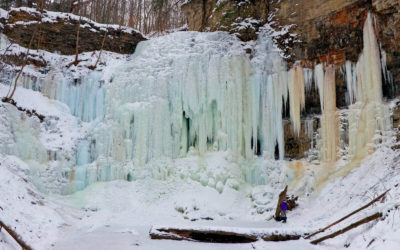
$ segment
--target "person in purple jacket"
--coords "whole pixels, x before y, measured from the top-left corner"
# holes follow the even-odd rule
[[[281,215],[283,223],[286,223],[287,218],[286,214],[288,207],[287,199],[286,196],[280,205],[281,211]]]

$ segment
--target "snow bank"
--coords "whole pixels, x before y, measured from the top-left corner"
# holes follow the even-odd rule
[[[3,222],[14,230],[27,244],[35,249],[49,249],[59,235],[59,229],[65,226],[64,220],[60,214],[62,214],[63,208],[50,201],[37,191],[35,187],[27,181],[28,176],[25,173],[29,170],[29,166],[17,158],[0,154],[2,160],[0,164],[0,188],[1,192],[0,201],[0,218]],[[15,249],[19,249],[12,238],[7,237],[5,242],[1,240],[0,245],[9,250],[8,246],[14,246]],[[2,235],[6,234],[5,230],[2,230]]]

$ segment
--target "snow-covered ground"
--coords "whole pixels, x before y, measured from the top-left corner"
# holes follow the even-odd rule
[[[225,188],[220,194],[216,189],[205,186],[195,180],[172,177],[162,180],[147,178],[130,182],[120,180],[93,184],[84,190],[65,196],[44,195],[28,182],[23,170],[28,168],[25,163],[13,157],[2,157],[1,178],[0,187],[2,191],[0,207],[3,221],[14,226],[23,239],[37,249],[197,249],[290,249],[294,247],[301,249],[337,249],[349,245],[351,249],[365,249],[369,244],[369,249],[398,249],[400,245],[400,210],[392,208],[400,202],[400,153],[387,148],[382,148],[365,160],[361,167],[354,170],[346,177],[334,179],[319,191],[307,196],[300,197],[298,208],[288,214],[289,219],[287,224],[263,219],[259,216],[251,214],[251,196],[243,189]],[[312,231],[327,225],[368,202],[389,188],[391,189],[383,203],[378,203],[331,229],[326,233],[334,231],[378,211],[385,213],[385,219],[369,223],[334,239],[329,240],[317,246],[310,245],[308,241],[304,240],[277,243],[261,242],[250,244],[214,244],[164,240],[151,240],[148,234],[152,225],[181,226],[204,226],[252,228],[275,228],[281,230],[299,228],[299,231]],[[15,244],[3,231],[1,246],[5,249],[11,249]]]
[[[28,164],[14,156],[1,155],[0,184],[1,195],[0,200],[1,219],[6,223],[13,226],[26,242],[38,249],[218,249],[278,249],[295,247],[301,249],[338,249],[350,244],[351,249],[364,249],[369,245],[368,249],[395,249],[400,247],[400,210],[392,208],[400,203],[400,153],[384,146],[364,160],[363,164],[344,177],[334,177],[321,188],[307,195],[303,188],[311,182],[321,166],[308,164],[302,176],[297,176],[300,181],[292,187],[291,192],[304,193],[299,199],[299,207],[288,214],[289,218],[287,225],[270,219],[277,197],[277,192],[284,184],[253,186],[239,181],[245,177],[240,165],[231,161],[228,152],[208,153],[202,157],[194,155],[174,160],[168,159],[155,161],[146,176],[130,182],[120,180],[96,183],[81,191],[68,195],[43,194],[29,182],[32,178]],[[218,244],[163,240],[151,240],[148,233],[152,225],[178,226],[207,226],[241,228],[241,230],[270,228],[282,230],[289,229],[309,232],[325,226],[348,213],[362,206],[389,188],[391,189],[383,203],[378,203],[331,229],[327,233],[344,227],[379,210],[386,214],[385,219],[370,223],[336,238],[314,246],[305,240],[274,243],[261,241],[251,244]],[[34,109],[39,113],[51,117],[60,117],[57,123],[58,132],[47,131],[44,124],[39,124],[36,117],[24,117],[38,124],[40,141],[45,148],[62,147],[68,151],[73,141],[85,133],[85,123],[78,123],[76,117],[71,116],[67,107],[58,101],[51,100],[34,91],[20,88],[16,93],[15,99],[22,107]],[[222,171],[233,178],[220,188],[213,187],[209,180],[201,177],[202,173],[216,176]],[[1,236],[1,248],[6,249],[19,249],[3,229]],[[279,165],[284,171],[283,176],[295,175],[283,161]],[[269,167],[270,180],[279,179],[279,173]],[[1,104],[1,109],[12,110],[16,108],[8,104]],[[60,134],[65,136],[52,141],[51,136]],[[0,89],[2,94],[8,90],[3,84]],[[289,183],[295,183],[291,178],[286,177]],[[6,118],[2,112],[2,119]]]

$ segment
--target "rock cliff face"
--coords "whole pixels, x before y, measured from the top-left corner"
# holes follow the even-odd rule
[[[189,30],[206,31],[215,31],[219,30],[232,32],[233,33],[237,33],[242,40],[251,40],[257,37],[256,31],[267,19],[269,11],[269,7],[268,0],[250,1],[222,1],[222,3],[217,6],[217,1],[209,0],[193,0],[182,6],[182,10],[188,18]],[[241,23],[245,24],[244,26],[239,24]]]
[[[336,104],[338,108],[346,108],[346,95],[347,89],[342,70],[346,61],[357,62],[363,47],[363,25],[369,11],[373,14],[374,18],[376,34],[381,47],[386,53],[387,68],[393,75],[393,85],[387,81],[382,85],[384,97],[391,98],[400,95],[400,1],[396,0],[292,0],[248,1],[232,0],[228,1],[206,0],[191,0],[181,8],[187,16],[190,30],[209,31],[221,30],[237,34],[240,39],[247,41],[256,39],[259,28],[268,22],[274,30],[288,29],[291,33],[285,33],[272,37],[277,45],[287,56],[288,68],[298,61],[304,67],[312,68],[317,64],[323,62],[336,65]],[[309,148],[310,142],[306,135],[305,128],[302,124],[302,131],[299,137],[293,135],[290,129],[290,124],[286,123],[285,129],[286,157],[295,158],[301,158]],[[313,85],[306,97],[306,107],[304,115],[320,114],[321,110],[319,106],[319,96]]]
[[[104,50],[124,54],[133,53],[138,42],[145,40],[142,34],[132,29],[115,25],[105,25],[96,23],[86,18],[80,18],[76,15],[64,13],[50,12],[45,11],[42,15],[34,9],[26,8],[13,9],[8,13],[7,17],[0,18],[0,32],[4,33],[11,41],[27,48],[33,35],[37,31],[31,49],[42,49],[51,52],[58,52],[64,55],[71,55],[75,54],[78,24],[80,23],[79,40],[79,53],[89,51],[100,50],[104,35],[107,34],[104,45]]]
[[[285,151],[285,157],[293,159],[306,157],[305,153],[311,148],[315,146],[316,144],[315,134],[318,128],[318,120],[310,118],[306,120],[303,120],[301,124],[300,135],[296,135],[293,131],[290,121],[285,121],[284,124]]]

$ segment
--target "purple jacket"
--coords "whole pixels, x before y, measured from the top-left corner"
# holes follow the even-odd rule
[[[283,211],[287,211],[288,206],[287,202],[283,201],[280,205],[281,210]]]

